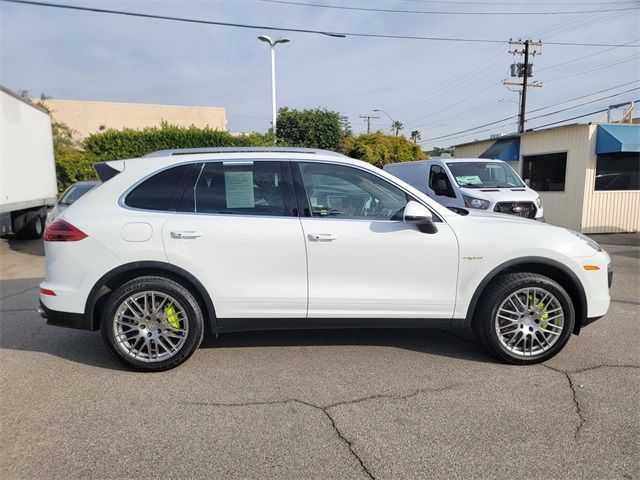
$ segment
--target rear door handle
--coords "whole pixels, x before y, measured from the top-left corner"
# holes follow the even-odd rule
[[[172,231],[170,235],[174,238],[181,239],[188,239],[197,238],[202,236],[202,233],[191,230],[183,230],[179,231]]]
[[[336,240],[338,237],[332,234],[323,233],[319,233],[317,234],[310,234],[309,233],[308,238],[313,241],[323,242],[327,242]]]

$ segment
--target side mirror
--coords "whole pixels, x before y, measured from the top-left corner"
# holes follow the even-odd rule
[[[434,191],[436,195],[441,196],[445,196],[449,194],[449,190],[447,187],[446,182],[442,179],[437,179],[435,183],[435,187]]]
[[[529,178],[525,178],[527,179],[524,179],[525,185],[528,187],[530,187],[531,182]]]
[[[404,222],[410,224],[414,224],[418,226],[419,230],[425,233],[437,233],[437,228],[433,222],[433,217],[431,211],[423,205],[413,200],[408,202],[404,210]]]

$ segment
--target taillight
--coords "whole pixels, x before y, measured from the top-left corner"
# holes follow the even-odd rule
[[[45,241],[54,242],[70,242],[82,240],[88,236],[86,234],[71,224],[63,220],[56,220],[47,227],[45,232],[44,239]]]
[[[56,293],[53,291],[49,289],[40,288],[40,294],[45,295],[52,296],[56,296]]]

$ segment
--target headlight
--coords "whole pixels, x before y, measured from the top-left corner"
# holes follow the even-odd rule
[[[488,209],[490,205],[489,201],[476,198],[468,196],[463,194],[463,198],[465,207],[480,209]]]
[[[568,231],[586,244],[593,249],[599,252],[602,251],[602,250],[598,243],[586,236],[581,233],[568,229],[566,230]]]
[[[542,207],[542,202],[540,197],[538,196],[535,200],[535,202],[538,208]]]

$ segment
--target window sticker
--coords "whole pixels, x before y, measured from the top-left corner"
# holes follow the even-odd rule
[[[460,184],[469,184],[474,185],[483,183],[479,176],[475,175],[470,175],[468,176],[456,176],[456,181]]]
[[[255,208],[253,181],[253,171],[240,171],[230,172],[224,171],[225,182],[226,202],[226,208]]]

